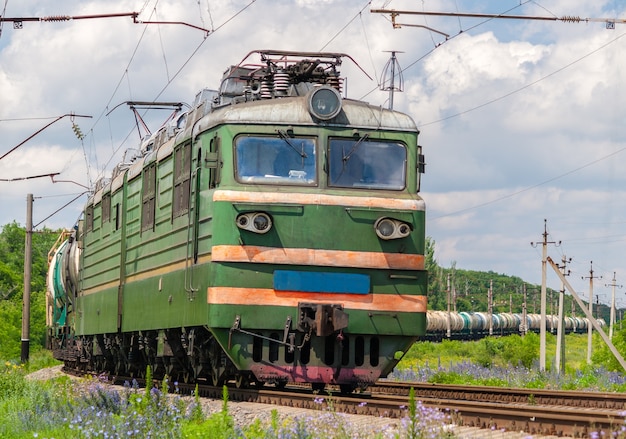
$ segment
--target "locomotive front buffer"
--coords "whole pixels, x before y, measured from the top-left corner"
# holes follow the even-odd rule
[[[298,304],[298,317],[297,330],[309,334],[314,334],[319,337],[325,337],[342,330],[348,326],[349,315],[343,311],[342,305],[332,304],[304,303]]]
[[[292,322],[292,317],[288,316],[285,322],[282,341],[267,337],[261,335],[253,332],[247,331],[241,328],[241,318],[238,314],[229,332],[229,340],[228,347],[231,348],[233,332],[238,332],[284,345],[288,347],[289,352],[293,352],[296,349],[301,349],[312,336],[325,337],[337,332],[337,342],[343,341],[343,329],[348,327],[349,319],[349,315],[343,311],[343,306],[336,304],[304,303],[298,303],[298,317],[296,330],[304,334],[302,342],[299,346],[296,346],[295,339],[296,334],[291,330]]]

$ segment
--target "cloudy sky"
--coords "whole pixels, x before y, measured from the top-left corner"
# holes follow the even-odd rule
[[[34,194],[34,223],[37,228],[71,227],[77,220],[87,195],[79,196],[139,142],[133,114],[122,103],[129,100],[191,101],[202,87],[216,88],[225,69],[256,49],[348,52],[374,80],[349,63],[343,65],[348,96],[387,106],[388,93],[378,87],[390,51],[396,51],[403,73],[404,91],[394,96],[395,109],[411,114],[419,126],[427,164],[421,191],[427,206],[427,233],[436,243],[436,258],[441,266],[514,275],[532,283],[541,283],[541,244],[546,219],[550,255],[555,261],[571,257],[569,282],[587,298],[591,261],[594,269],[594,291],[607,304],[614,271],[617,285],[626,284],[626,172],[620,170],[626,161],[626,24],[618,23],[610,30],[602,19],[626,19],[626,6],[623,1],[543,0],[452,1],[266,0],[3,0],[1,15],[6,18],[23,18],[22,24],[3,21],[0,37],[0,187],[0,225],[14,221],[25,225],[27,193]],[[531,17],[577,16],[588,21],[487,19],[401,15],[395,20],[403,26],[394,30],[389,14],[373,13],[372,9],[523,15]],[[54,21],[29,21],[33,18],[131,13],[138,12],[140,24],[127,17]],[[154,130],[168,115],[166,111],[154,111],[145,116]],[[626,288],[616,288],[618,303],[626,306]],[[548,286],[560,288],[558,277],[548,270]],[[50,178],[24,178],[55,173],[54,181]],[[73,123],[81,129],[82,140],[74,134]],[[190,24],[144,24],[158,21]]]

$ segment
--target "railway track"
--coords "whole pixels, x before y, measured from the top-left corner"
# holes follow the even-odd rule
[[[626,397],[621,395],[584,392],[561,392],[539,391],[535,394],[518,389],[489,388],[462,386],[425,386],[414,383],[393,383],[394,394],[388,392],[390,385],[377,386],[366,393],[346,395],[331,392],[328,403],[335,410],[344,413],[396,418],[407,416],[410,386],[415,388],[415,399],[427,407],[435,407],[449,412],[454,422],[459,425],[496,430],[522,431],[535,435],[590,437],[594,431],[608,435],[624,426]],[[260,389],[256,391],[244,391],[241,400],[314,409],[320,409],[319,398],[327,396],[323,394],[314,395],[301,389],[286,389],[282,391]]]
[[[331,409],[341,413],[393,418],[407,417],[410,387],[415,390],[415,401],[419,401],[424,407],[432,407],[447,411],[456,425],[514,432],[523,432],[534,435],[575,437],[580,438],[595,437],[596,432],[607,438],[613,432],[622,432],[626,417],[626,394],[587,392],[449,385],[381,381],[363,393],[343,394],[331,386],[322,392],[314,392],[306,386],[288,385],[281,390],[273,387],[253,388],[229,387],[228,396],[231,401],[268,404],[315,410]],[[201,397],[221,399],[223,388],[199,384],[198,391]],[[178,387],[181,392],[189,394],[195,390],[195,384],[178,383]],[[115,377],[111,382],[119,384],[134,379],[127,377]],[[142,380],[136,380],[143,386]]]
[[[408,396],[409,388],[414,387],[416,398],[432,398],[493,402],[519,403],[534,405],[562,406],[597,409],[607,409],[621,411],[626,411],[626,394],[618,393],[612,393],[535,389],[509,388],[481,386],[447,385],[423,383],[410,383],[386,381],[382,380],[368,389],[372,392]]]

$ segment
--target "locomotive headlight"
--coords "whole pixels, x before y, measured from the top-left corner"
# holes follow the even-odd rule
[[[392,218],[384,217],[380,217],[374,224],[374,228],[378,237],[384,240],[389,240],[407,237],[411,231],[411,226],[404,222]]]
[[[389,239],[394,233],[396,228],[394,222],[388,218],[382,218],[378,223],[376,227],[377,235],[383,239]]]
[[[268,233],[272,226],[272,221],[270,216],[263,212],[249,212],[247,213],[243,213],[238,215],[235,221],[238,228],[256,233],[263,234]]]
[[[264,214],[256,214],[253,219],[253,223],[254,229],[260,233],[264,233],[268,231],[271,225],[271,221],[268,215]]]
[[[308,102],[309,112],[315,117],[322,120],[329,120],[338,115],[341,110],[341,96],[335,88],[328,86],[321,86],[313,89],[308,96]]]

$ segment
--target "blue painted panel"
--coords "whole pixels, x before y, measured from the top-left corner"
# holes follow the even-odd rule
[[[282,291],[291,291],[312,292],[335,293],[368,294],[370,290],[370,275],[357,274],[311,272],[276,270],[274,273],[274,289]]]

